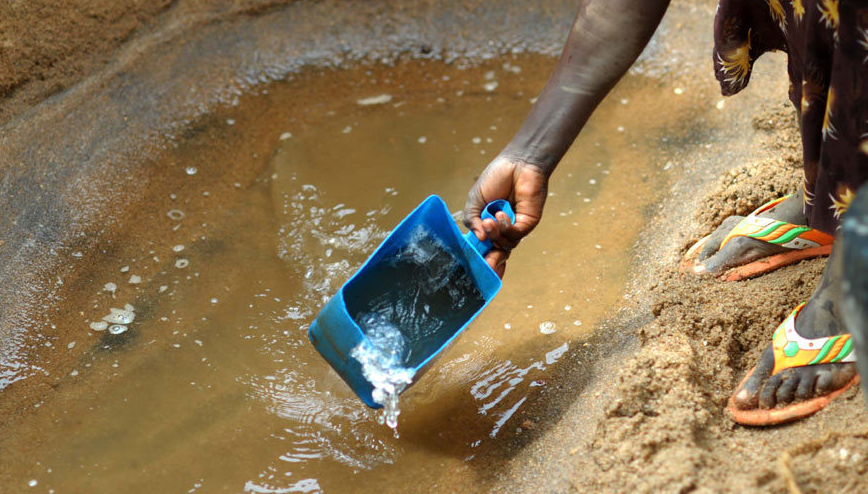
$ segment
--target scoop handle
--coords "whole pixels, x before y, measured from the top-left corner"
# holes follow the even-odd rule
[[[503,199],[499,199],[488,203],[481,214],[481,219],[491,219],[497,221],[495,214],[501,211],[505,212],[509,218],[510,224],[515,224],[515,214],[509,202]],[[492,248],[492,244],[490,240],[481,241],[476,237],[475,233],[471,230],[464,236],[465,240],[471,244],[483,258]]]

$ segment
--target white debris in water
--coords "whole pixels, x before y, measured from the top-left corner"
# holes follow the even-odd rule
[[[532,105],[536,103],[538,99],[538,97],[534,97],[529,99],[530,104],[532,104]]]
[[[123,273],[125,273],[129,271],[130,267],[128,265],[120,268],[120,272]]]
[[[626,98],[622,98],[620,101],[621,104],[623,105],[627,105],[629,102],[630,101]]]
[[[589,184],[594,185],[598,182],[594,179],[590,179],[589,182]]]
[[[189,261],[188,260],[184,258],[179,258],[181,259],[176,260],[174,265],[176,266],[174,267],[181,269],[185,268],[189,265]]]
[[[75,341],[71,342],[67,345],[67,348],[71,350],[72,349],[75,347],[76,343]]]
[[[564,308],[565,311],[569,311],[571,310],[571,306],[570,305],[566,305]]]
[[[347,134],[351,132],[352,130],[352,126],[346,126],[342,131],[342,133]]]
[[[234,119],[230,118],[226,120],[226,123],[231,126],[232,125],[233,125],[237,122]]]
[[[185,215],[183,211],[176,209],[174,209],[167,212],[167,216],[171,219],[177,221],[184,219]]]
[[[165,292],[168,288],[168,286],[164,285],[159,287],[158,292],[161,293]]]
[[[484,74],[484,79],[487,80],[493,80],[496,78],[496,74],[495,71],[491,70],[492,71],[489,71]]]
[[[192,166],[187,166],[185,169],[186,174],[191,176],[196,174],[198,170],[197,169],[196,167]]]
[[[392,99],[392,95],[384,93],[379,95],[366,98],[358,99],[357,102],[358,105],[365,106],[376,105],[389,103]]]
[[[624,126],[618,126],[616,130],[619,132],[624,132],[625,130]]]
[[[427,140],[426,136],[420,136],[417,140],[420,144],[424,144]]]
[[[725,105],[725,100],[721,99],[715,105],[718,110],[723,110]]]
[[[75,369],[71,371],[69,375],[74,377],[78,375],[80,373]]]
[[[72,257],[79,258],[83,257],[83,254],[80,252],[78,251],[71,253]]]
[[[216,304],[218,303],[218,299],[216,298],[211,298],[210,301],[212,304]]]
[[[679,87],[675,87],[673,91],[675,95],[680,95],[684,93],[684,89]]]
[[[140,276],[133,274],[129,279],[128,283],[129,282],[131,284],[138,284],[142,281]]]
[[[579,320],[575,320],[574,322],[573,320],[573,324],[576,326],[581,326],[582,324],[583,323]]]
[[[509,323],[505,323],[504,325],[504,329],[508,330],[512,328],[511,324]]]
[[[547,335],[552,334],[556,332],[556,328],[554,323],[550,321],[546,321],[541,323],[539,327],[542,334]]]
[[[109,325],[108,332],[114,335],[118,335],[123,333],[127,331],[127,329],[128,329],[126,325],[118,324],[114,324],[110,326]]]
[[[91,322],[89,326],[91,330],[98,331],[104,331],[108,327],[108,323],[104,321],[97,321],[95,322]]]
[[[601,245],[597,244],[595,244],[595,248],[598,250],[600,250],[602,248]]]
[[[474,143],[472,144],[480,144],[481,142],[481,138],[479,137],[474,137],[470,140]]]
[[[283,141],[286,140],[290,139],[293,135],[291,132],[285,132],[280,135],[279,140]]]
[[[107,282],[103,287],[104,291],[109,291],[107,292],[114,293],[117,289],[117,285],[111,282]]]
[[[183,251],[185,248],[185,246],[180,244],[173,246],[172,250],[177,253]]]
[[[38,484],[37,480],[33,479],[29,481],[28,484],[30,487],[34,487]]]
[[[488,92],[492,92],[497,89],[498,85],[499,85],[498,81],[490,81],[483,84],[483,88]]]
[[[135,314],[133,310],[125,308],[124,309],[110,308],[110,313],[102,318],[103,321],[112,324],[129,324],[133,322],[135,318]],[[126,307],[132,307],[131,305]]]

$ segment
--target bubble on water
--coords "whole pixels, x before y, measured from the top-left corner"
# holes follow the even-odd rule
[[[481,138],[479,137],[474,137],[470,140],[474,143],[472,144],[480,144],[481,142]]]
[[[427,140],[426,136],[420,136],[417,140],[420,144],[424,144]]]
[[[195,166],[187,166],[185,169],[186,174],[191,176],[196,174],[198,170],[197,169]]]
[[[179,221],[185,218],[185,214],[182,210],[174,209],[167,212],[167,216],[171,219],[177,221]]]
[[[571,306],[570,305],[566,305],[564,308],[565,311],[569,311],[571,310]]]
[[[351,132],[352,130],[352,126],[346,126],[342,131],[342,133],[347,134]]]
[[[234,119],[230,118],[226,120],[226,123],[231,126],[235,124],[237,122]]]
[[[108,330],[110,334],[117,335],[121,334],[127,331],[128,327],[126,325],[118,324],[114,324],[110,326],[109,326]]]
[[[499,84],[498,81],[494,80],[492,81],[486,82],[483,86],[484,89],[489,92],[493,92],[497,88]]]
[[[159,287],[158,292],[161,293],[165,292],[168,288],[168,286],[164,285]]]
[[[76,343],[74,340],[67,345],[67,348],[71,350],[72,349],[75,347]]]
[[[133,274],[129,279],[128,283],[129,282],[131,284],[137,284],[141,283],[142,280],[140,276]]]
[[[573,324],[576,326],[581,326],[582,324],[583,323],[579,320],[575,320],[574,322],[573,320]]]
[[[721,99],[715,105],[718,110],[723,110],[725,105],[725,100]]]
[[[285,132],[280,135],[279,140],[283,141],[286,140],[290,139],[293,135],[291,132]]]
[[[556,328],[554,322],[548,321],[544,321],[546,322],[541,323],[539,327],[541,333],[546,335],[556,333]]]
[[[510,327],[512,327],[510,323],[505,323],[504,326],[505,329],[508,330],[512,328]]]
[[[69,375],[73,377],[77,376],[80,373],[75,369],[71,371]]]
[[[216,298],[211,298],[210,301],[212,304],[216,304],[218,303],[218,299]]]
[[[185,248],[185,246],[180,244],[173,246],[172,250],[177,253],[183,251]]]
[[[117,290],[117,285],[111,282],[104,284],[103,290],[108,292],[113,293]]]
[[[125,273],[129,271],[130,267],[128,265],[120,268],[120,272],[123,273]]]
[[[98,331],[104,331],[108,327],[108,323],[104,321],[94,321],[96,322],[91,322],[89,326],[91,330]]]
[[[679,95],[683,94],[684,93],[684,89],[680,87],[677,87],[673,89],[674,94]]]
[[[102,320],[108,323],[113,324],[129,324],[133,322],[135,318],[135,314],[132,310],[126,309],[110,308],[110,313],[102,318]]]
[[[28,484],[30,487],[34,487],[38,484],[37,480],[33,479],[29,481]]]
[[[179,258],[181,259],[176,260],[174,264],[176,268],[180,268],[181,269],[185,268],[189,265],[189,261],[188,260],[184,258]]]
[[[619,132],[623,132],[625,131],[625,127],[623,126],[618,126],[616,130]]]

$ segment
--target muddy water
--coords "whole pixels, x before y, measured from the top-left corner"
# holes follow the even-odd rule
[[[633,101],[658,92],[655,81],[630,76],[603,105],[553,178],[543,224],[511,257],[502,293],[421,381],[401,397],[400,439],[383,427],[317,354],[306,337],[306,328],[326,300],[351,275],[397,222],[430,193],[437,193],[458,213],[477,172],[501,149],[526,114],[552,63],[549,59],[523,58],[467,70],[429,64],[306,75],[251,96],[200,125],[190,146],[181,140],[154,171],[163,197],[142,206],[147,221],[126,242],[97,260],[89,277],[75,287],[88,301],[73,309],[72,331],[51,339],[44,360],[61,362],[51,392],[31,392],[32,405],[17,415],[0,448],[22,452],[3,466],[1,491],[64,492],[413,492],[478,490],[497,469],[497,457],[509,456],[510,439],[538,426],[521,412],[526,404],[558,389],[547,377],[571,347],[579,345],[620,300],[636,234],[661,182],[658,162],[648,158],[659,141],[664,117],[638,119],[627,110]],[[231,178],[232,154],[197,152],[210,142],[231,141],[246,131],[268,144],[250,153],[260,165],[249,180]],[[89,330],[88,325],[127,303],[132,305],[136,318],[122,335]],[[362,105],[358,101],[385,94],[380,104]]]

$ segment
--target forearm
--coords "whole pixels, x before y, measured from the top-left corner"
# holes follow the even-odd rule
[[[503,152],[507,157],[540,167],[546,174],[550,174],[568,149],[596,107],[634,62],[653,34],[669,4],[669,0],[581,0],[578,13],[563,51],[553,73],[525,121]]]

